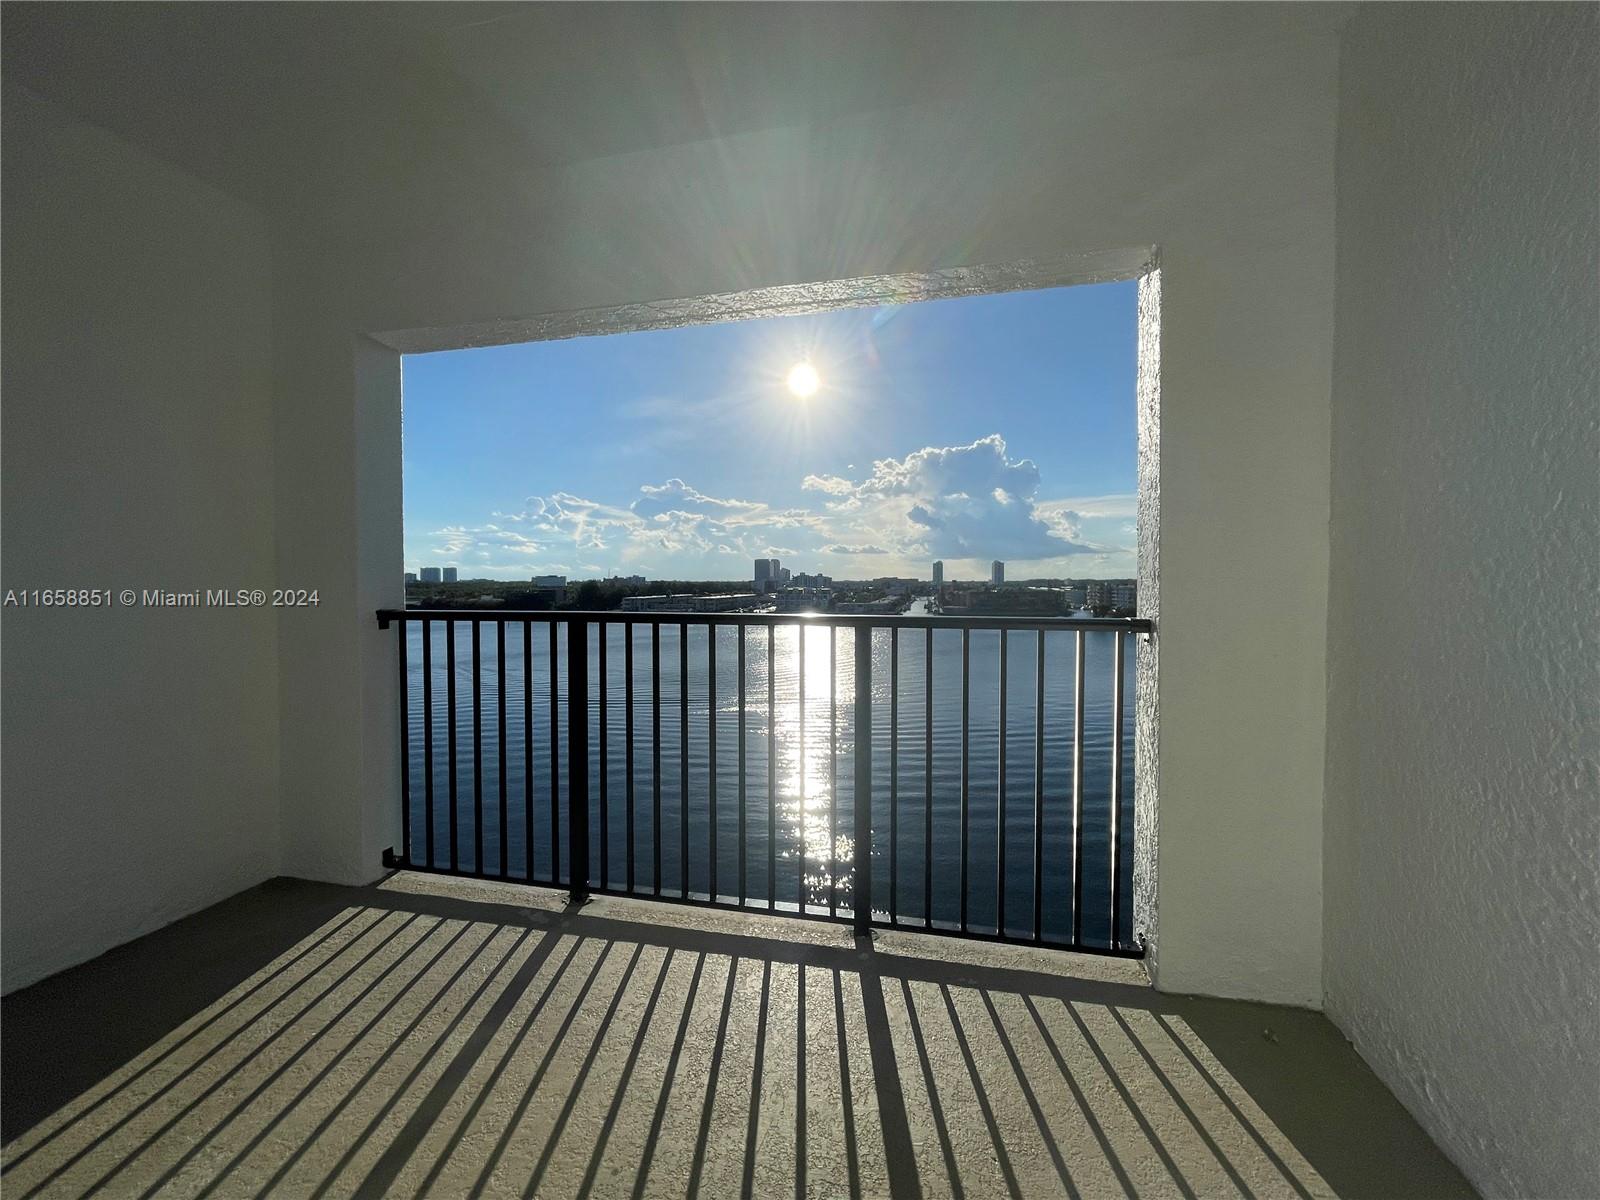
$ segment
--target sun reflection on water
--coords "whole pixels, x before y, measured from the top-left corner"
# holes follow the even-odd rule
[[[794,853],[804,856],[804,878],[809,904],[825,904],[837,870],[836,891],[846,891],[852,842],[848,831],[837,827],[839,757],[851,751],[839,714],[853,704],[853,647],[835,631],[810,625],[780,632],[776,644],[778,686],[784,692],[774,721],[779,753],[779,812],[781,821],[799,835]]]

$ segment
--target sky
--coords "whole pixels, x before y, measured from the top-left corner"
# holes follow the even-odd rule
[[[1136,283],[1132,281],[882,306],[678,329],[412,355],[403,359],[405,568],[458,565],[462,578],[526,579],[538,573],[584,578],[639,574],[651,579],[749,579],[754,557],[777,557],[789,569],[857,580],[889,575],[927,579],[934,558],[946,562],[946,578],[987,578],[991,559],[1006,560],[1008,578],[1134,576]],[[803,362],[816,372],[815,392],[797,396],[788,377]]]

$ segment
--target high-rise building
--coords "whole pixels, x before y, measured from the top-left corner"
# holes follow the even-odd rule
[[[421,583],[432,583],[436,584],[442,582],[442,570],[438,567],[425,567],[421,569]]]
[[[779,558],[758,559],[754,559],[754,570],[753,575],[754,591],[759,594],[775,591],[786,584],[790,577],[790,571],[781,567]]]
[[[418,575],[414,572],[404,572],[404,580],[406,587],[418,583]]]
[[[944,562],[941,560],[935,560],[932,565],[932,583],[935,588],[942,587],[944,582]]]
[[[444,567],[442,570],[442,582],[447,583],[453,583],[458,582],[458,567]]]
[[[999,560],[993,560],[991,564],[991,585],[996,586],[1003,584],[1005,581],[1005,565],[1003,561]]]

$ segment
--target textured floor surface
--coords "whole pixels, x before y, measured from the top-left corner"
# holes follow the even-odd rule
[[[1161,995],[1146,987],[1138,964],[897,934],[860,942],[838,926],[609,900],[570,910],[557,893],[401,875],[360,890],[277,880],[4,1000],[4,1196],[423,1196],[770,1197],[895,1196],[1470,1197],[1468,1186],[1322,1017],[1305,1011]]]

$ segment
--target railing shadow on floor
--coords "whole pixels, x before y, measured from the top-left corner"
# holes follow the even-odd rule
[[[1162,995],[1150,988],[1011,965],[927,956],[835,929],[802,941],[724,918],[714,928],[631,901],[556,910],[376,886],[326,890],[338,902],[311,933],[284,926],[278,955],[263,963],[243,954],[235,987],[190,1013],[5,1146],[2,1187],[11,1198],[101,1193],[132,1196],[653,1195],[1180,1195],[1459,1195],[1448,1173],[1396,1175],[1432,1145],[1363,1147],[1388,1096],[1316,1013]],[[81,996],[63,1020],[117,1021],[119,998],[106,993]],[[32,1053],[31,1071],[73,1053],[64,1037]],[[161,961],[129,954],[120,965],[160,973]]]

